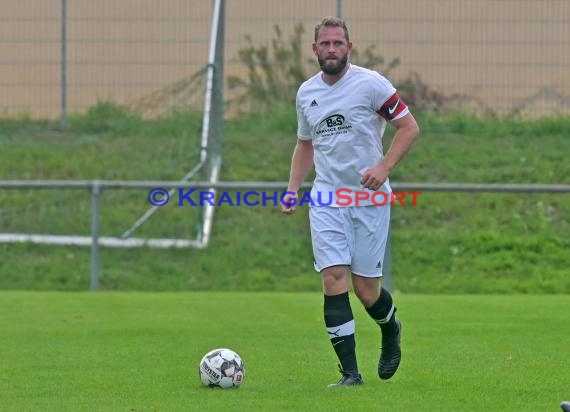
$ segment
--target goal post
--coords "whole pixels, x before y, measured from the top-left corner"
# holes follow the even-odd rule
[[[163,216],[168,215],[167,222],[189,220],[187,211],[183,212],[170,207],[161,208],[146,203],[146,211],[140,212],[141,200],[146,199],[145,188],[139,188],[138,195],[121,190],[128,187],[128,182],[110,183],[104,184],[97,181],[52,181],[30,180],[27,185],[25,181],[4,181],[0,187],[0,199],[4,205],[9,205],[10,209],[0,209],[0,222],[5,222],[0,227],[0,243],[31,243],[53,245],[129,248],[136,247],[168,248],[187,247],[203,248],[208,245],[214,212],[213,207],[206,205],[199,209],[192,228],[179,229],[170,237],[165,229],[153,227],[152,217],[160,209]],[[199,180],[215,184],[218,180],[221,163],[221,144],[223,129],[224,108],[223,104],[225,0],[213,0],[209,40],[208,61],[200,75],[205,79],[203,108],[199,146],[195,148],[199,152],[198,161],[178,182],[154,182],[155,187],[169,187],[171,191],[187,182]],[[105,211],[113,207],[128,209],[123,212],[114,211],[110,230],[99,221],[103,215],[108,222]],[[91,197],[81,193],[76,189],[84,189],[90,192]],[[107,237],[102,229],[115,234]],[[94,236],[97,240],[94,246]]]

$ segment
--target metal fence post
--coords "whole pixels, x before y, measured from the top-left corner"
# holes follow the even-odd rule
[[[99,236],[100,230],[99,207],[100,196],[102,192],[100,181],[94,181],[91,187],[92,201],[91,231],[92,238],[91,253],[91,268],[90,291],[97,291],[99,287]]]
[[[61,21],[61,95],[61,103],[60,124],[62,130],[66,130],[67,126],[67,0],[62,0]]]
[[[342,0],[337,0],[336,3],[336,14],[338,18],[342,18]]]

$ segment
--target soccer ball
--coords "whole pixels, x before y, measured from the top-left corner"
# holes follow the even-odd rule
[[[229,349],[223,348],[219,348],[209,352],[201,359],[199,367],[199,375],[203,385],[211,387],[220,387],[225,389],[230,388],[237,388],[243,383],[245,371],[244,364],[240,356],[235,352]]]

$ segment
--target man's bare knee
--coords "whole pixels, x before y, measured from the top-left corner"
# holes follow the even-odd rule
[[[348,291],[349,279],[349,271],[347,266],[333,266],[327,268],[322,271],[323,287],[325,294],[330,295],[334,295],[346,292]]]
[[[374,304],[377,300],[379,296],[380,292],[380,284],[378,278],[369,278],[363,277],[356,275],[352,275],[352,281],[354,289],[356,295],[365,307],[369,307]]]

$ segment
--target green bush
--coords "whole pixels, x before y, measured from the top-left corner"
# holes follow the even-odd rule
[[[76,132],[97,134],[106,133],[118,133],[128,130],[132,131],[141,127],[141,118],[124,107],[112,102],[106,101],[102,101],[91,107],[87,110],[85,114],[74,114],[70,116],[69,121],[70,129]]]
[[[306,58],[303,52],[306,46],[303,42],[304,26],[299,22],[287,41],[278,25],[274,27],[275,37],[271,42],[271,47],[264,45],[257,45],[250,36],[244,37],[248,46],[238,51],[238,61],[245,66],[247,74],[245,79],[235,76],[228,76],[228,88],[236,94],[230,103],[242,111],[275,111],[276,106],[290,105],[294,103],[298,87],[311,75],[320,69],[315,58]],[[351,54],[351,61],[358,65],[368,68],[378,70],[387,75],[391,70],[399,65],[399,58],[387,62],[385,58],[377,53],[375,46],[370,46],[361,51],[355,47]]]

